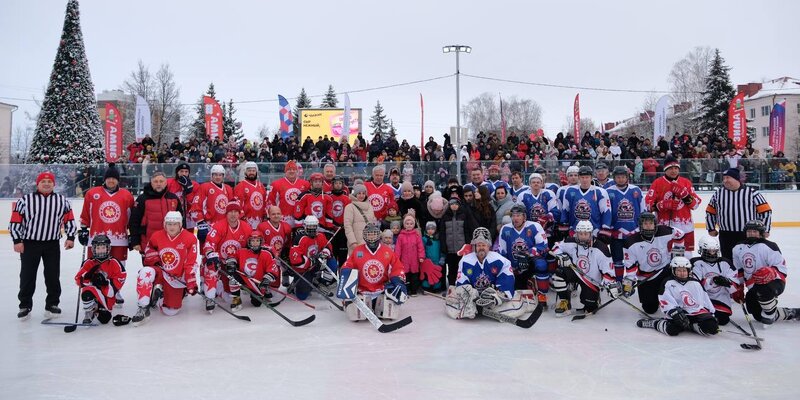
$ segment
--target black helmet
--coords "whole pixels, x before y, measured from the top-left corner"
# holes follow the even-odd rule
[[[746,236],[748,231],[755,230],[759,232],[759,238],[750,237],[746,237],[745,242],[751,244],[755,243],[760,239],[764,238],[765,233],[766,229],[764,224],[761,220],[753,219],[746,223],[744,231]]]
[[[103,234],[99,234],[94,237],[91,242],[92,254],[93,258],[100,261],[104,261],[111,257],[111,242],[108,236]]]
[[[641,236],[648,241],[654,237],[656,231],[657,223],[655,214],[651,212],[642,212],[639,217],[638,224]],[[649,220],[653,222],[653,229],[643,229],[644,222]]]
[[[596,165],[596,170],[608,170],[608,166],[605,163],[601,162],[597,164]]]
[[[623,166],[618,166],[614,168],[613,172],[613,176],[622,175],[629,176],[629,171],[627,167]]]
[[[510,208],[510,214],[512,215],[516,213],[522,214],[527,216],[527,210],[524,205],[518,204],[516,204]]]
[[[589,175],[587,176],[592,176],[593,174],[593,170],[591,167],[587,166],[581,166],[579,169],[578,175],[580,176]]]

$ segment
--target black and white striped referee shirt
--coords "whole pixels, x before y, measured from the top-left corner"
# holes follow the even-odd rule
[[[706,209],[706,222],[708,230],[712,230],[742,232],[749,220],[757,219],[762,220],[768,233],[771,228],[771,208],[764,197],[758,190],[742,185],[738,190],[732,191],[722,187],[718,188],[712,196]]]
[[[69,240],[73,240],[76,232],[76,227],[70,203],[64,196],[56,193],[45,195],[37,191],[26,195],[14,202],[9,230],[15,244],[20,243],[24,240],[42,241],[59,240],[61,236],[62,225]]]

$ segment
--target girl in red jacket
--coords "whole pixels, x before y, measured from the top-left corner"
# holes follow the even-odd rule
[[[419,232],[416,228],[416,218],[408,213],[403,220],[403,228],[398,235],[395,245],[395,252],[403,265],[409,292],[412,296],[416,296],[420,286],[419,271],[420,273],[420,265],[425,259],[425,248],[422,242],[422,238]]]

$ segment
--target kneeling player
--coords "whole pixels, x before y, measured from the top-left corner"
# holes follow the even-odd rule
[[[246,247],[239,249],[235,258],[230,258],[226,261],[227,273],[238,282],[244,284],[249,290],[264,299],[268,300],[273,296],[269,288],[277,288],[281,285],[277,278],[280,274],[280,270],[269,251],[262,247],[264,242],[263,235],[258,231],[253,231],[248,238]],[[231,281],[232,295],[238,298],[241,290]],[[253,306],[257,307],[261,306],[261,301],[252,295],[249,300]],[[237,301],[240,307],[231,309],[238,312],[241,308],[241,301]]]
[[[318,231],[319,221],[314,215],[307,215],[303,221],[303,228],[295,233],[295,242],[290,251],[289,260],[295,274],[301,274],[307,279],[327,288],[335,284],[336,263],[331,258],[331,246],[325,235]],[[296,278],[297,282],[293,290],[299,299],[304,300],[308,297],[312,289],[305,281]],[[323,268],[323,264],[327,264],[329,268]]]
[[[700,256],[691,259],[693,274],[702,284],[715,308],[715,317],[720,325],[725,325],[729,322],[732,311],[733,298],[740,303],[742,302],[741,281],[736,270],[732,266],[730,260],[720,257],[720,242],[714,237],[706,236],[701,239],[698,245]]]
[[[532,290],[519,290],[515,292],[515,279],[510,261],[494,251],[490,251],[490,232],[483,227],[475,229],[471,243],[473,251],[464,256],[459,263],[458,276],[455,286],[449,286],[447,294],[445,308],[447,315],[455,319],[473,318],[484,308],[516,319],[535,310],[536,304]]]
[[[587,220],[582,220],[576,225],[574,237],[569,237],[557,245],[553,252],[557,257],[559,266],[553,277],[553,287],[557,294],[558,299],[555,310],[556,317],[568,315],[571,308],[570,300],[571,296],[570,284],[580,284],[580,299],[585,313],[593,313],[598,307],[600,288],[596,285],[603,285],[612,296],[618,296],[622,290],[616,281],[612,258],[606,243],[592,239],[593,225]],[[629,276],[624,286],[627,297],[631,294],[633,285]]]
[[[692,264],[686,257],[674,257],[670,264],[672,276],[665,281],[659,294],[659,299],[662,312],[668,317],[657,319],[642,319],[636,322],[639,328],[652,328],[670,336],[676,336],[682,331],[693,331],[703,336],[714,335],[719,331],[718,323],[713,314],[715,308],[702,286],[692,275]]]
[[[83,324],[90,324],[95,317],[105,325],[111,318],[111,310],[116,302],[116,296],[126,280],[126,275],[120,262],[111,255],[111,242],[107,235],[99,234],[94,237],[91,242],[92,252],[92,258],[85,261],[75,277],[75,282],[81,289],[80,294],[85,314]]]
[[[380,318],[393,320],[399,318],[400,306],[407,300],[407,289],[405,283],[404,267],[392,249],[380,241],[381,235],[380,226],[376,223],[368,223],[365,227],[363,233],[364,244],[356,246],[341,268],[339,289],[336,296],[344,300],[346,314],[351,321],[358,321],[367,319],[353,302],[354,296],[358,296]],[[357,287],[356,291],[346,290],[353,287]]]
[[[160,304],[162,313],[169,316],[177,314],[181,308],[184,294],[194,295],[198,292],[194,269],[198,262],[197,257],[197,238],[190,232],[182,228],[182,215],[176,211],[170,211],[164,218],[165,229],[155,232],[149,240],[144,253],[144,266],[139,272],[137,279],[138,309],[132,321],[135,326],[143,323],[150,314],[150,308]]]

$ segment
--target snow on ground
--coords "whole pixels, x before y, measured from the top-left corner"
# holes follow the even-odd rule
[[[145,326],[103,326],[80,329],[68,335],[59,327],[41,325],[45,292],[40,273],[32,318],[24,323],[16,320],[19,258],[13,251],[9,235],[1,235],[0,256],[8,262],[0,271],[0,292],[5,293],[0,309],[0,398],[121,399],[290,398],[294,399],[431,398],[575,399],[588,398],[744,398],[752,395],[761,398],[789,398],[797,392],[794,383],[800,368],[800,323],[781,322],[765,330],[756,322],[758,334],[766,338],[762,351],[743,351],[738,344],[750,341],[739,335],[724,333],[710,339],[686,332],[675,338],[635,327],[639,315],[620,301],[581,322],[553,316],[551,309],[529,330],[489,320],[455,321],[445,316],[441,300],[428,296],[411,298],[404,310],[415,318],[411,325],[392,333],[380,334],[367,322],[353,323],[318,296],[310,301],[317,305],[316,321],[304,327],[293,328],[266,309],[253,309],[246,298],[243,312],[254,320],[250,323],[238,321],[219,310],[208,316],[199,297],[187,298],[182,312],[173,318],[155,312]],[[789,282],[780,304],[800,307],[800,273],[795,272],[795,262],[800,256],[799,229],[776,229],[772,237],[781,245],[789,265]],[[62,252],[62,321],[73,320],[77,293],[72,279],[80,261],[80,249]],[[132,253],[129,280],[123,290],[127,302],[121,312],[129,316],[135,313],[135,274],[140,265],[138,254]],[[287,299],[278,309],[295,318],[305,317],[311,310]],[[747,329],[740,307],[733,319]]]

